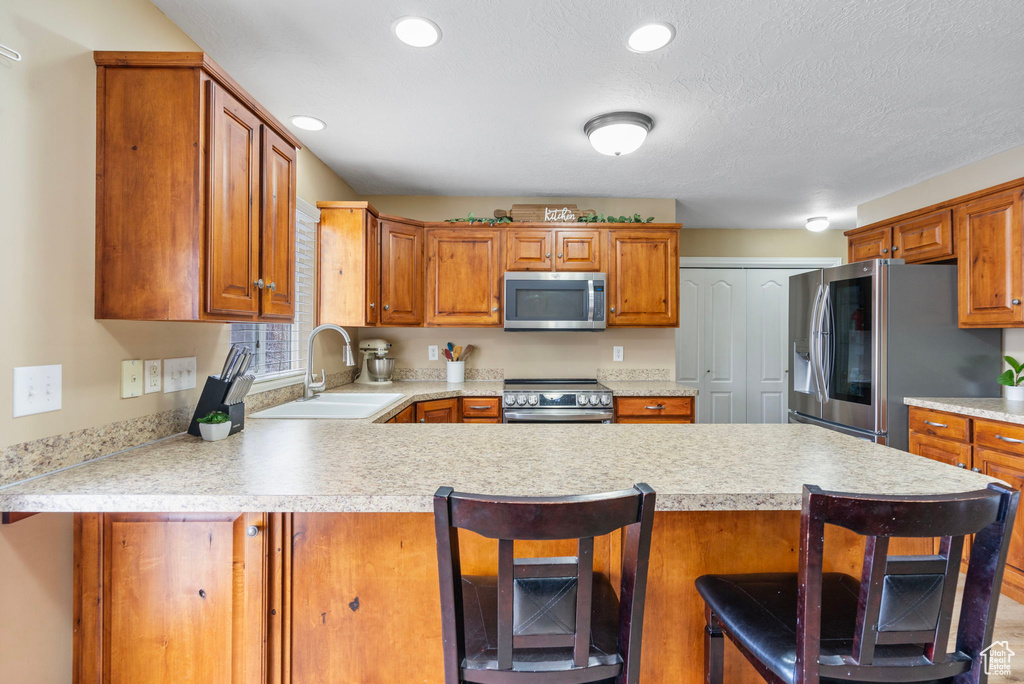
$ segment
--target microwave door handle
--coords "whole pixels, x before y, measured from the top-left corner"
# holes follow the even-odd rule
[[[593,322],[595,315],[595,288],[593,279],[588,279],[588,297],[589,301],[588,312],[589,310],[588,318],[588,322]]]

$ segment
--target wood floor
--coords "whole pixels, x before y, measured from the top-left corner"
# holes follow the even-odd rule
[[[1004,684],[1012,682],[1024,682],[1024,605],[1004,596],[1000,598],[995,629],[994,630],[993,641],[1007,641],[1011,650],[1017,654],[1011,661],[1011,674],[1007,676],[993,675],[989,677],[988,684]],[[959,615],[960,603],[959,598],[953,615]],[[955,634],[952,634],[950,643],[955,645]],[[961,575],[961,590],[962,586],[963,575]]]

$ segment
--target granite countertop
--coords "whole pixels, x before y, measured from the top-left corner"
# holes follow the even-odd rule
[[[1024,402],[1007,400],[1002,398],[905,398],[903,402],[907,405],[958,414],[979,418],[1024,425]]]

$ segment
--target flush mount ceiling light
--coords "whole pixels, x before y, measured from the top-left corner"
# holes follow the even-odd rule
[[[392,28],[397,37],[405,44],[415,47],[429,47],[435,45],[441,38],[441,31],[437,24],[427,19],[420,17],[407,16],[398,19],[392,24]]]
[[[317,131],[325,129],[326,125],[323,121],[314,117],[302,115],[292,116],[290,120],[293,125],[300,129],[312,131]]]
[[[662,22],[656,22],[639,26],[631,32],[627,39],[627,45],[630,50],[640,53],[652,52],[663,48],[673,40],[675,33],[674,27],[670,24]]]
[[[644,114],[633,112],[614,112],[595,117],[585,124],[584,131],[594,148],[600,153],[611,156],[617,156],[633,152],[641,146],[654,123],[652,118]]]
[[[818,232],[823,231],[829,227],[830,223],[828,218],[824,216],[808,218],[806,222],[806,228],[813,232]]]

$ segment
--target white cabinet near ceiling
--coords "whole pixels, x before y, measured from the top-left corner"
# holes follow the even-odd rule
[[[680,325],[676,340],[677,381],[698,386],[696,417],[698,423],[784,423],[787,419],[787,375],[788,297],[789,277],[808,269],[715,269],[685,268],[680,271]]]

